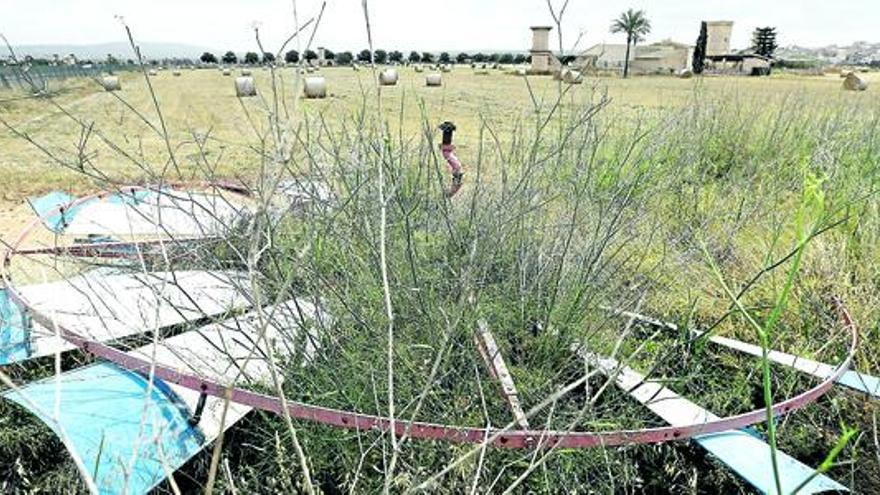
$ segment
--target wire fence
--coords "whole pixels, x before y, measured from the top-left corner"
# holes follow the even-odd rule
[[[18,65],[0,66],[0,89],[13,90],[32,90],[35,85],[39,88],[46,88],[52,81],[60,81],[73,78],[92,78],[104,74],[131,71],[136,69],[137,65],[123,64],[90,64],[86,65]]]

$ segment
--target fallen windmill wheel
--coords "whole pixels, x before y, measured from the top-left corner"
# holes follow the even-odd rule
[[[279,386],[273,363],[298,351],[305,366],[320,350],[317,336],[333,320],[316,302],[296,298],[265,306],[254,301],[247,273],[208,264],[211,243],[231,235],[233,229],[250,219],[247,194],[214,184],[197,187],[127,188],[77,199],[55,194],[32,202],[38,218],[10,245],[3,262],[4,289],[0,298],[0,364],[9,365],[78,348],[100,358],[101,362],[7,390],[3,395],[36,415],[59,435],[91,488],[101,492],[147,493],[253,408],[342,428],[393,433],[399,436],[509,448],[539,449],[603,447],[693,439],[759,489],[772,487],[772,473],[754,458],[769,454],[767,443],[738,429],[766,421],[766,411],[762,409],[721,419],[630,368],[576,346],[573,350],[671,426],[642,429],[592,432],[542,430],[531,427],[504,359],[488,325],[481,325],[473,336],[491,374],[499,383],[515,419],[505,428],[449,425],[403,420],[291,401],[284,407],[279,396],[254,391],[256,387],[276,391]],[[803,359],[788,365],[821,378],[819,384],[773,406],[775,415],[784,415],[814,402],[839,381],[855,380],[868,384],[873,378],[848,372],[857,345],[857,331],[841,301],[834,301],[843,326],[851,335],[848,352],[840,365],[803,368]],[[809,478],[814,470],[783,454],[783,487],[793,488]],[[202,260],[189,270],[157,271],[149,259]],[[821,474],[808,483],[803,493],[846,489]],[[123,351],[115,342],[141,336],[146,344]],[[165,338],[159,330],[186,325],[197,327]],[[48,271],[56,280],[41,281],[38,274]],[[655,325],[669,325],[628,313]],[[32,274],[21,281],[20,272]]]

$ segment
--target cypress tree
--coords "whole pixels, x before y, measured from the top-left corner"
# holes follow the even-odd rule
[[[702,22],[699,36],[697,40],[693,55],[692,66],[692,70],[694,74],[702,74],[704,70],[704,62],[706,54],[708,33],[707,30],[707,22]]]

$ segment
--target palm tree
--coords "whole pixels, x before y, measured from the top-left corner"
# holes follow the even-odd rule
[[[640,10],[636,11],[629,9],[620,15],[612,24],[610,29],[612,33],[626,33],[627,37],[626,56],[624,63],[624,78],[628,77],[630,53],[631,46],[634,47],[638,42],[643,40],[645,35],[651,32],[651,25],[644,11]]]

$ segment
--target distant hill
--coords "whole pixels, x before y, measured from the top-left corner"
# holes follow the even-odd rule
[[[134,54],[130,46],[123,42],[82,45],[25,45],[14,47],[18,56],[23,57],[27,55],[37,58],[50,58],[54,53],[62,57],[72,53],[79,59],[103,59],[109,54],[121,59],[133,58]],[[212,52],[216,54],[223,53],[218,50],[209,48],[192,45],[173,43],[141,42],[140,46],[142,54],[146,59],[181,58],[196,58],[206,51]]]

